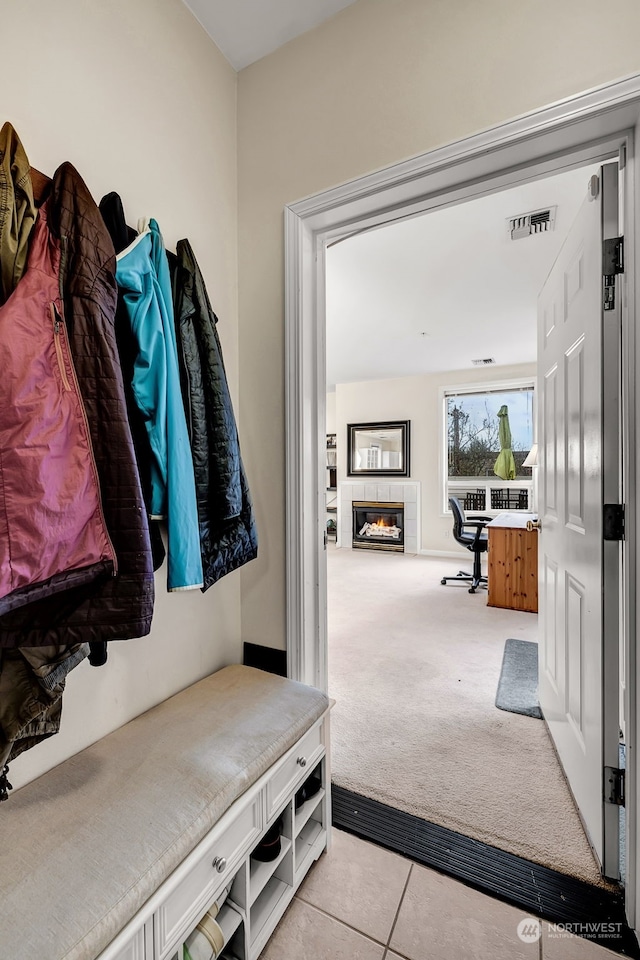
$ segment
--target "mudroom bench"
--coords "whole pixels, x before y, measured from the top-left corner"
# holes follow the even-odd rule
[[[183,946],[204,915],[226,896],[215,920],[226,944],[219,957],[256,960],[309,868],[326,847],[330,821],[328,754],[328,698],[316,689],[245,666],[234,665],[218,671],[133,720],[23,788],[0,806],[0,957],[21,960],[183,960]],[[256,847],[276,822],[280,825],[278,851],[273,859],[258,858]]]

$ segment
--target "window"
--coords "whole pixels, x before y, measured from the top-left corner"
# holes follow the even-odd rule
[[[498,512],[502,510],[534,510],[532,470],[522,465],[533,444],[534,434],[534,382],[525,382],[469,386],[444,390],[445,442],[446,447],[445,507],[448,511],[448,496],[457,496],[466,512]],[[514,476],[499,476],[493,471],[501,451],[499,411],[505,407],[507,412],[513,458]],[[502,461],[510,461],[508,455]]]

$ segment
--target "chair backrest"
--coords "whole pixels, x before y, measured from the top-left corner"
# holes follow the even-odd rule
[[[457,541],[462,532],[465,518],[464,511],[457,497],[449,497],[449,503],[453,516],[453,533]]]

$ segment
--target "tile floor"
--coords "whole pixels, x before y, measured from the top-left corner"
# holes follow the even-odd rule
[[[619,956],[582,938],[553,934],[543,922],[542,938],[524,943],[517,935],[518,924],[526,917],[522,911],[482,894],[454,880],[344,832],[333,829],[331,849],[312,868],[262,954],[261,960],[604,960]]]

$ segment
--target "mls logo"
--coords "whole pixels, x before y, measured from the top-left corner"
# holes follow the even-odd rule
[[[517,931],[518,936],[524,943],[532,943],[536,942],[540,939],[542,932],[542,926],[539,920],[530,917],[526,917],[518,924]]]

